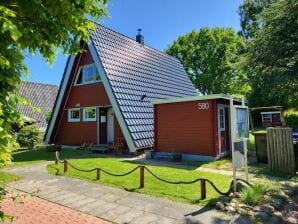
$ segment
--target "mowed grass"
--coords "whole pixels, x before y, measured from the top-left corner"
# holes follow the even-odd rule
[[[44,147],[39,147],[41,148],[31,150],[15,151],[12,155],[12,166],[19,165],[35,163],[42,161],[54,161],[55,157],[55,153],[53,152],[47,152]],[[91,157],[94,155],[90,152],[86,151],[82,151],[71,149],[62,149],[60,152],[60,157],[63,158],[84,157]]]
[[[220,196],[212,187],[211,185],[207,183],[207,199],[203,200],[200,200],[200,181],[193,184],[171,184],[165,183],[155,178],[145,170],[145,187],[141,189],[139,187],[139,179],[140,173],[139,169],[133,173],[123,177],[116,177],[105,174],[101,171],[101,179],[96,181],[96,170],[88,173],[77,171],[68,166],[68,171],[65,176],[82,179],[97,183],[124,189],[128,191],[133,191],[166,198],[193,203],[199,203],[203,205],[207,204],[211,199],[214,199]],[[152,172],[162,178],[171,181],[191,181],[198,178],[206,178],[212,181],[221,191],[225,192],[228,190],[232,177],[230,176],[206,172],[201,172],[194,170],[183,169],[160,166],[147,166]],[[113,173],[120,174],[128,172],[138,165],[129,161],[117,158],[103,157],[101,158],[91,158],[71,159],[70,162],[77,167],[83,169],[91,169],[97,167],[99,167]],[[53,174],[63,175],[63,164],[56,165],[52,164],[48,166],[48,171]]]
[[[9,173],[1,172],[0,170],[0,186],[6,184],[10,182],[15,181],[20,179],[19,177]]]

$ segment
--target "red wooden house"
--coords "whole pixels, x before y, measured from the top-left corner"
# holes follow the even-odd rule
[[[150,100],[157,99],[165,99],[175,97],[195,96],[197,93],[181,64],[178,60],[144,44],[142,35],[138,34],[135,40],[111,30],[100,25],[96,25],[96,30],[92,32],[90,44],[83,43],[85,52],[68,58],[53,112],[45,136],[45,142],[66,145],[78,146],[84,143],[92,143],[96,145],[104,145],[113,141],[118,137],[123,137],[130,151],[134,152],[139,149],[152,147],[154,139],[153,105]]]

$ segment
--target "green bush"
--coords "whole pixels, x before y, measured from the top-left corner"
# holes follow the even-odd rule
[[[17,142],[19,143],[21,147],[29,147],[31,150],[41,139],[41,135],[40,131],[38,127],[34,125],[30,125],[28,126],[24,126],[20,131],[18,134],[17,138]]]
[[[287,125],[293,127],[298,127],[298,111],[293,110],[289,110],[284,113],[284,118]]]

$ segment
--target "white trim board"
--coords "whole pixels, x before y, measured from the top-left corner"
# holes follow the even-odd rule
[[[229,100],[233,98],[229,95],[221,94],[213,94],[211,95],[196,96],[184,97],[175,98],[163,99],[157,99],[152,101],[152,104],[162,104],[173,103],[182,102],[197,101],[204,100],[221,99],[225,99]],[[240,99],[233,99],[233,101],[242,102]]]
[[[115,97],[111,87],[105,71],[101,62],[97,51],[92,40],[91,39],[91,43],[88,46],[89,50],[100,75],[102,82],[104,86],[109,99],[111,103],[117,119],[121,129],[124,136],[130,152],[134,152],[138,149],[135,145],[131,135],[126,124],[117,102],[116,97]]]
[[[65,91],[73,66],[75,60],[75,56],[70,56],[69,60],[66,66],[65,74],[62,75],[64,76],[62,79],[61,88],[59,94],[59,96],[57,96],[57,101],[54,109],[53,110],[53,115],[51,119],[49,126],[48,124],[48,129],[47,134],[45,138],[45,143],[48,144],[49,144],[53,129],[56,122],[57,117],[61,106],[62,101]]]

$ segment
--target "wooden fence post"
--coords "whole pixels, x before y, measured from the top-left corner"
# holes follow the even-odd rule
[[[67,165],[67,161],[68,160],[64,159],[64,173],[66,173],[68,168]]]
[[[202,178],[200,182],[201,188],[201,199],[206,199],[206,181],[203,179]]]
[[[97,170],[96,179],[96,180],[100,180],[100,168],[97,168],[96,172]]]
[[[55,153],[55,165],[57,165],[59,160],[59,152],[57,150]]]
[[[144,188],[144,166],[140,166],[140,188]]]

